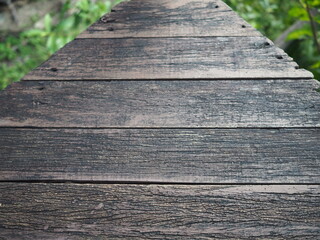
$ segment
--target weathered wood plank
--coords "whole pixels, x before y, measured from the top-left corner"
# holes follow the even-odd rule
[[[313,80],[264,80],[258,81],[242,80],[227,81],[113,81],[109,82],[101,81],[47,81],[41,82],[33,81],[17,83],[0,93],[0,127],[104,127],[119,127],[123,128],[138,127],[156,128],[160,127],[187,128],[207,127],[215,128],[256,127],[320,127],[320,94],[314,90],[319,87],[319,83]]]
[[[124,2],[114,8],[113,12],[107,14],[81,34],[77,38],[113,38],[136,37],[174,37],[189,36],[193,37],[202,36],[261,36],[261,34],[242,19],[223,2],[219,0],[174,0],[156,0],[152,1],[138,0],[134,0],[129,2]]]
[[[9,129],[1,128],[0,133],[0,180],[18,181],[23,180],[43,180],[106,181],[141,182],[206,183],[320,183],[320,160],[319,156],[320,142],[320,129],[281,129],[277,130],[267,129],[196,129],[192,130],[174,129],[103,129],[99,130],[87,129]]]
[[[0,183],[0,190],[0,237],[7,239],[92,239],[185,239],[313,239],[317,239],[320,234],[320,186],[287,186],[217,186],[117,185],[36,184],[20,184]]]
[[[205,79],[280,78],[313,78],[312,74],[306,70],[296,69],[297,65],[284,51],[277,48],[268,40],[263,37],[218,37],[214,38],[157,38],[105,39],[79,39],[70,43],[56,53],[46,62],[24,77],[24,80],[101,80],[124,79]]]

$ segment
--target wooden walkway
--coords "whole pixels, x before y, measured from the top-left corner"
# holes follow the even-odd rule
[[[23,79],[0,93],[0,239],[217,239],[320,239],[320,95],[316,90],[320,85],[309,72],[301,69],[281,50],[240,18],[220,0],[133,0],[119,5]]]

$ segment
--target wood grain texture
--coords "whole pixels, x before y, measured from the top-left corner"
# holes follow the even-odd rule
[[[16,83],[0,93],[0,239],[66,239],[74,240],[99,239],[317,239],[320,235],[320,161],[319,157],[320,131],[320,95],[314,90],[320,87],[310,72],[300,69],[287,55],[236,15],[221,0],[168,0],[150,1],[136,0],[119,6],[110,14],[105,16],[43,64],[25,77],[24,82]]]
[[[191,130],[175,129],[103,129],[99,130],[85,129],[10,129],[1,128],[0,133],[0,180],[22,181],[31,180],[54,180],[130,182],[215,183],[320,183],[320,161],[319,157],[320,141],[320,129],[195,129]]]
[[[214,186],[122,185],[95,185],[57,184],[20,184],[0,183],[1,194],[0,199],[0,236],[4,239],[94,239],[255,239],[317,239],[320,234],[320,186]]]
[[[145,79],[222,79],[289,78],[313,78],[312,74],[306,70],[296,69],[297,65],[284,51],[277,48],[270,41],[263,37],[217,37],[213,38],[142,38],[120,39],[82,39],[74,40],[56,53],[47,61],[24,77],[23,80],[97,80],[134,79],[138,80]]]
[[[151,1],[139,0],[133,0],[129,2],[124,2],[115,7],[112,12],[104,16],[98,21],[77,37],[80,38],[115,38],[138,37],[174,37],[189,36],[193,37],[202,36],[261,36],[261,34],[242,19],[223,2],[219,0],[163,0],[155,0]]]
[[[115,127],[128,128],[132,127],[155,128],[161,127],[180,128],[196,128],[200,127],[221,128],[250,127],[320,127],[320,94],[314,90],[319,88],[319,83],[313,80],[266,80],[256,81],[244,80],[222,81],[113,81],[109,82],[101,81],[49,81],[39,82],[35,81],[16,83],[0,93],[0,127],[93,127],[106,128]]]

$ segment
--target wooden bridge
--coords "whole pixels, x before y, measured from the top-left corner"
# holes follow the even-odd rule
[[[119,5],[44,63],[25,77],[22,82],[13,84],[0,94],[0,239],[222,239],[320,239],[320,234],[320,120],[320,95],[316,90],[320,85],[309,72],[301,69],[286,54],[235,14],[229,7],[219,0],[134,0]]]

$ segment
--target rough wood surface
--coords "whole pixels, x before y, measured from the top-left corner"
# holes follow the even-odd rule
[[[98,21],[77,37],[80,38],[114,38],[137,37],[167,37],[190,36],[194,37],[201,36],[261,36],[261,34],[242,19],[223,2],[219,0],[199,0],[195,1],[177,0],[155,0],[151,1],[139,0],[133,0],[129,2],[124,2],[114,8],[112,12],[104,16]]]
[[[0,93],[0,126],[41,127],[167,127],[189,128],[202,127],[224,128],[247,127],[320,127],[320,94],[314,90],[320,86],[315,80],[266,80],[254,81],[222,80],[220,81],[113,81],[109,82],[101,81],[50,81],[38,82],[34,81],[17,83]]]
[[[217,37],[213,38],[142,38],[120,39],[79,39],[70,43],[56,53],[47,61],[24,77],[24,80],[101,80],[124,79],[222,79],[265,78],[313,78],[312,74],[306,70],[296,69],[297,65],[286,53],[273,45],[270,41],[263,37]]]
[[[320,190],[319,186],[215,186],[121,185],[95,185],[57,184],[19,184],[1,183],[0,188],[0,236],[4,239],[124,239],[318,239],[320,232]]]
[[[320,129],[195,129],[191,130],[175,129],[104,129],[98,130],[84,129],[14,129],[9,128],[0,130],[0,180],[38,180],[111,181],[134,182],[210,183],[320,183],[320,161],[319,157],[320,141]]]
[[[134,0],[120,5],[24,78],[24,82],[16,83],[0,93],[0,239],[63,239],[74,240],[99,239],[320,239],[320,104],[319,83],[311,79],[313,74],[299,68],[287,55],[236,15],[221,0]]]

